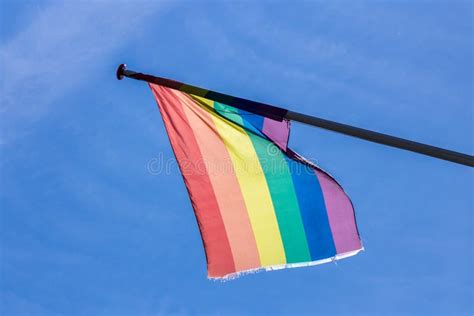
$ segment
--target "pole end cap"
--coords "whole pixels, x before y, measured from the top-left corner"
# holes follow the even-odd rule
[[[124,77],[124,72],[126,69],[126,64],[120,64],[117,69],[116,73],[116,77],[118,80],[122,80]]]

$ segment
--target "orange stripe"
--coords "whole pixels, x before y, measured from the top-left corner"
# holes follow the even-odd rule
[[[252,269],[260,267],[260,262],[256,242],[239,183],[233,168],[232,161],[225,145],[219,134],[217,129],[209,113],[188,95],[177,91],[172,91],[180,100],[186,116],[193,130],[197,142],[200,148],[216,197],[232,251],[235,266],[237,271]]]

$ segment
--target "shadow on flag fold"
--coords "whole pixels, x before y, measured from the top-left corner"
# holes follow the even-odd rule
[[[278,121],[200,97],[150,83],[159,108],[197,219],[206,254],[209,278],[226,279],[235,277],[243,273],[319,264],[354,255],[363,249],[359,237],[352,203],[339,184],[328,174],[287,147],[290,128],[288,120]]]

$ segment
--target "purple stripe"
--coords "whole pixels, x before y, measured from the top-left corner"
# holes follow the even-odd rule
[[[356,250],[361,249],[361,244],[355,222],[355,217],[352,205],[348,197],[339,185],[331,178],[326,174],[318,170],[315,170],[320,183],[324,198],[330,225],[337,253],[339,254]]]
[[[289,121],[285,120],[281,121],[277,121],[269,118],[265,118],[264,120],[262,132],[276,144],[281,149],[286,152],[288,142],[289,132]]]

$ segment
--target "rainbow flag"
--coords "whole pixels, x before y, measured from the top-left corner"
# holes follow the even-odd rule
[[[352,203],[339,184],[328,174],[287,147],[290,128],[288,120],[278,121],[251,113],[201,97],[150,83],[159,108],[195,212],[206,254],[209,278],[231,278],[243,273],[256,271],[261,269],[270,270],[319,264],[354,255],[363,249],[359,237]]]

